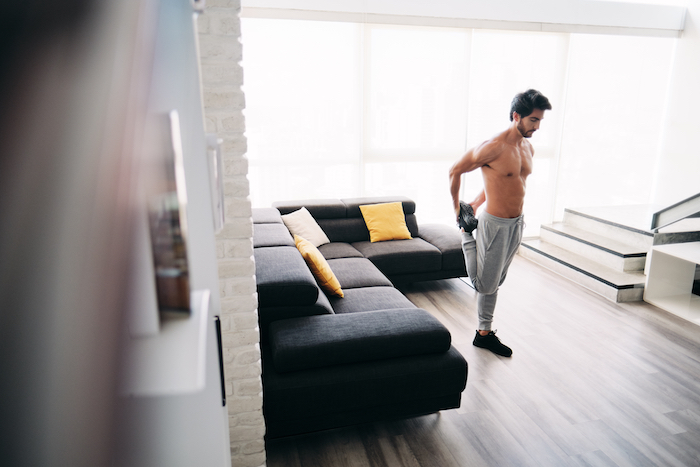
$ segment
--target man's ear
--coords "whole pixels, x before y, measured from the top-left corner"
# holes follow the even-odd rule
[[[520,119],[520,115],[515,111],[514,110],[512,115],[513,117],[513,121],[517,123]]]

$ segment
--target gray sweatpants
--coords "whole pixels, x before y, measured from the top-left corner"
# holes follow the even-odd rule
[[[484,212],[480,214],[475,240],[472,234],[462,232],[462,247],[466,263],[467,271],[477,293],[477,305],[479,324],[479,330],[491,330],[498,289],[505,279],[509,267],[521,243],[524,223],[522,215],[516,218],[508,219],[496,217]]]

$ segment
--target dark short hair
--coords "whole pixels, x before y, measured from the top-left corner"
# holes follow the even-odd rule
[[[537,90],[531,89],[521,93],[517,94],[512,101],[509,118],[513,122],[513,112],[517,113],[522,117],[528,117],[535,109],[546,110],[551,110],[552,106],[547,98]]]

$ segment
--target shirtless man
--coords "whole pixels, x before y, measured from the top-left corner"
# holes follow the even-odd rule
[[[485,348],[499,355],[510,357],[513,351],[500,342],[491,327],[499,287],[505,279],[509,266],[521,242],[524,222],[522,213],[527,176],[532,172],[533,147],[528,140],[538,128],[546,110],[551,110],[551,105],[546,97],[532,89],[515,96],[511,104],[510,115],[511,124],[506,130],[467,152],[450,170],[450,189],[459,226],[462,232],[462,248],[465,256],[467,271],[477,293],[477,305],[479,324],[473,343],[477,347]],[[469,204],[459,201],[461,175],[481,167],[485,189]],[[488,203],[477,220],[474,214],[483,203]],[[476,238],[471,234],[476,228]]]

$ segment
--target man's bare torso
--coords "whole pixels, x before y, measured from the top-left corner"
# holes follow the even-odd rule
[[[492,145],[492,149],[498,153],[494,159],[481,167],[487,201],[486,212],[494,216],[504,218],[514,218],[522,214],[526,184],[526,179],[532,171],[533,148],[527,140],[523,139],[514,144],[508,142],[507,131],[484,143]]]

